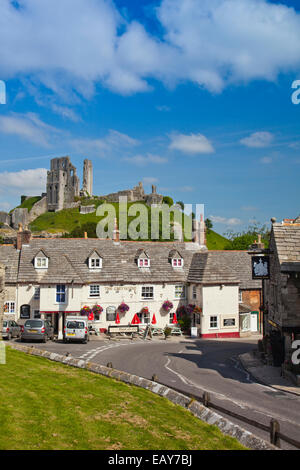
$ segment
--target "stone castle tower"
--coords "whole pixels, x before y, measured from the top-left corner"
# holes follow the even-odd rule
[[[92,196],[93,192],[93,168],[92,161],[87,159],[84,160],[83,175],[83,180],[82,191],[83,195],[88,196]]]
[[[79,186],[79,179],[76,172],[76,168],[72,164],[69,157],[56,158],[51,160],[51,168],[47,175],[47,205],[48,211],[58,211],[70,207],[74,202],[74,198],[80,195]]]

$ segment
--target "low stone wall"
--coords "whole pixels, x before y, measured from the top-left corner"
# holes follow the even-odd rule
[[[80,206],[79,210],[80,212],[80,214],[87,214],[94,213],[96,210],[95,205],[90,205],[88,206]]]
[[[9,345],[11,348],[36,356],[43,357],[53,361],[83,369],[130,384],[143,388],[168,399],[175,404],[183,407],[191,412],[194,416],[207,423],[218,427],[222,433],[235,438],[243,445],[248,448],[255,450],[279,450],[264,440],[247,431],[211,410],[205,407],[199,402],[188,397],[168,387],[141,377],[93,363],[67,356],[60,355],[56,353],[46,351],[14,343]]]

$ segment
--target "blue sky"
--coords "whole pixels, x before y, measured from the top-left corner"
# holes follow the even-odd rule
[[[212,219],[216,230],[223,234],[228,229],[236,231],[246,227],[254,219],[264,224],[274,216],[279,219],[296,217],[300,212],[299,197],[300,149],[300,105],[292,104],[292,82],[300,79],[300,2],[253,0],[130,0],[63,0],[24,0],[17,2],[2,0],[0,7],[0,43],[6,45],[0,49],[0,79],[6,81],[7,103],[0,106],[0,210],[8,210],[17,205],[21,194],[35,195],[44,190],[46,172],[51,157],[69,155],[81,175],[84,158],[91,158],[94,166],[94,192],[99,195],[130,188],[142,180],[147,191],[156,183],[159,192],[186,203],[205,203],[205,216]]]

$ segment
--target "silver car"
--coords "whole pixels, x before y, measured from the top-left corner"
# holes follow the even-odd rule
[[[49,339],[53,340],[54,336],[54,330],[50,322],[46,320],[36,319],[30,319],[32,320],[27,320],[23,326],[21,326],[21,341],[32,340],[42,341],[42,342],[46,343]]]
[[[13,338],[14,337],[20,337],[21,333],[21,329],[19,325],[13,320],[3,320],[2,337],[3,339],[7,339],[9,340]]]
[[[72,341],[79,341],[86,344],[89,340],[89,334],[87,320],[77,319],[68,319],[67,317],[66,321],[66,325],[64,331],[64,342],[66,343]]]

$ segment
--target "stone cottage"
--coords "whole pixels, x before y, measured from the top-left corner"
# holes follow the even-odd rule
[[[273,339],[274,344],[282,345],[281,358],[281,362],[291,356],[291,344],[294,339],[300,339],[300,217],[294,220],[285,220],[280,223],[276,223],[275,219],[271,219],[273,223],[270,238],[270,278],[264,281],[265,333]]]

